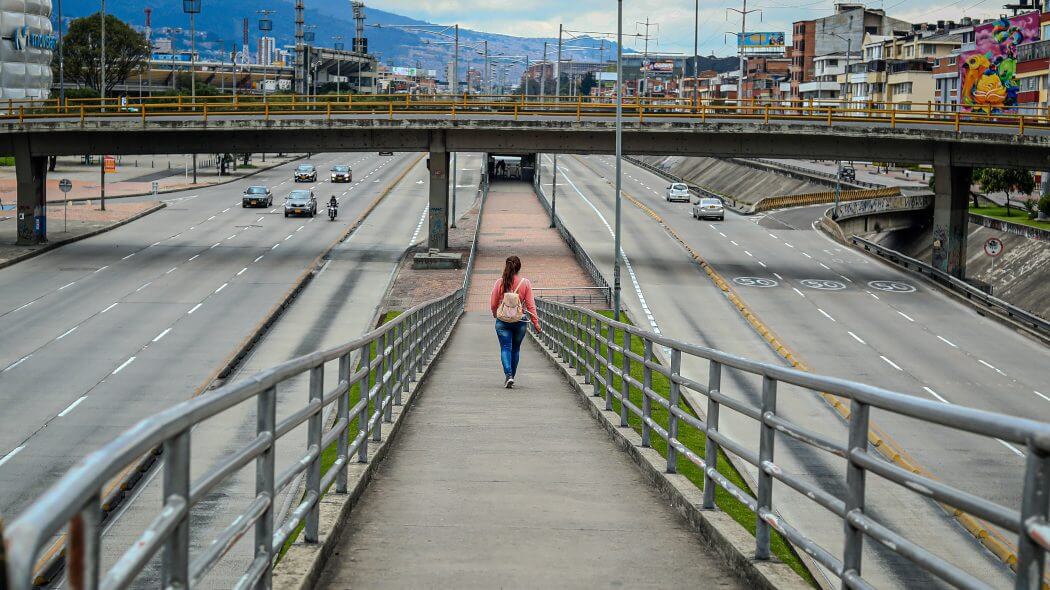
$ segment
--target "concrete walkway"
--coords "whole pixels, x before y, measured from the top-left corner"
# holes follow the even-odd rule
[[[390,454],[356,507],[318,588],[676,588],[680,587],[741,588],[745,587],[687,527],[579,403],[576,395],[531,339],[525,340],[518,388],[504,390],[492,320],[486,314],[469,313],[462,318],[408,416]]]

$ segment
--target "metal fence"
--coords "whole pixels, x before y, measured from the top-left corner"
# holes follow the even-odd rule
[[[961,588],[989,588],[987,584],[884,525],[865,510],[866,476],[871,473],[919,496],[959,509],[1018,535],[1016,589],[1040,589],[1050,537],[1048,520],[1050,489],[1050,424],[935,402],[842,379],[827,377],[751,360],[660,336],[610,319],[587,309],[541,300],[536,303],[543,330],[540,339],[592,387],[594,396],[604,396],[606,410],[614,411],[614,402],[619,404],[620,426],[628,426],[631,413],[641,421],[642,446],[650,446],[653,434],[667,441],[667,471],[674,474],[682,457],[703,471],[703,509],[715,509],[715,487],[723,488],[756,514],[755,558],[770,559],[771,530],[775,530],[839,578],[844,588],[872,588],[861,575],[864,538],[868,537],[945,582]],[[928,425],[939,425],[964,433],[992,437],[1027,446],[1023,499],[1020,512],[884,461],[868,445],[870,409],[874,408],[912,418]],[[799,426],[778,413],[777,396],[779,383],[843,397],[851,406],[847,441],[838,441]],[[840,518],[846,531],[841,558],[808,537],[800,523],[787,522],[776,513],[772,501],[774,484],[786,486]],[[785,471],[775,461],[775,440],[786,437],[819,451],[840,457],[846,461],[846,493],[842,499],[821,485]],[[761,405],[755,405],[721,393],[723,367],[762,378]],[[757,494],[737,486],[718,472],[719,448],[757,468]],[[719,427],[719,412],[724,408],[754,420],[759,442],[757,450],[728,436]],[[708,361],[709,375],[706,385],[688,378],[681,371],[683,356]],[[679,406],[684,389],[706,397],[706,415],[701,420]],[[678,438],[680,425],[692,427],[706,434],[705,448],[690,448]],[[665,375],[670,387],[667,398],[653,389],[653,374]],[[666,429],[652,418],[654,403],[668,412]],[[666,348],[670,364],[658,363],[654,350]],[[641,407],[630,400],[631,389],[641,393]],[[642,367],[642,380],[632,375],[632,367]],[[642,354],[633,351],[633,342],[641,343]],[[622,345],[615,342],[622,333]]]
[[[417,306],[362,337],[337,347],[302,356],[149,417],[83,459],[3,531],[3,541],[8,551],[8,589],[23,590],[33,587],[36,562],[45,545],[67,525],[66,563],[69,586],[78,589],[129,587],[159,551],[163,551],[160,584],[167,589],[195,587],[241,538],[250,535],[255,557],[238,581],[237,588],[269,588],[274,557],[301,524],[308,544],[318,540],[319,500],[333,483],[337,493],[346,493],[349,462],[368,462],[369,441],[382,441],[382,423],[392,421],[392,409],[438,351],[464,308],[465,288],[449,295]],[[163,503],[150,523],[108,571],[102,571],[100,556],[101,533],[100,498],[102,487],[127,465],[157,445],[163,448]],[[256,437],[192,480],[190,450],[193,427],[253,398],[257,402]],[[254,460],[255,466],[255,495],[242,513],[229,516],[229,524],[198,555],[190,556],[190,509]],[[275,414],[282,386],[303,373],[309,376],[309,398],[303,406],[278,422]],[[275,445],[279,439],[306,423],[309,437],[299,459],[278,473],[275,466]],[[302,472],[306,473],[305,494],[284,522],[274,521],[274,499]],[[324,381],[325,365],[338,362],[338,381],[326,391]],[[322,451],[335,445],[336,461],[322,474]],[[336,405],[335,423],[325,432],[322,415],[326,407]],[[355,387],[359,400],[350,405]]]
[[[882,246],[859,236],[854,235],[849,238],[852,243],[884,259],[925,276],[973,301],[979,302],[1044,336],[1050,336],[1050,321],[991,295],[972,285],[928,264],[894,250]]]

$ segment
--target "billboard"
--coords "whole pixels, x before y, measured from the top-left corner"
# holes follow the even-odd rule
[[[1000,18],[975,28],[975,49],[962,54],[959,63],[960,90],[959,101],[964,110],[991,113],[1015,113],[1020,85],[1016,76],[1017,60],[1017,49],[1019,45],[1039,40],[1039,12],[1032,12],[1009,18]]]
[[[645,70],[656,72],[673,72],[675,68],[673,61],[649,61],[644,64]]]
[[[776,48],[785,46],[785,33],[781,32],[747,32],[738,36],[738,47],[749,48]]]
[[[434,70],[428,70],[412,67],[392,67],[390,70],[392,74],[407,77],[436,77],[438,71]]]

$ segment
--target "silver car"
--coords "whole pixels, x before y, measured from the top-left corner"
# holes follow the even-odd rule
[[[317,202],[313,192],[314,191],[298,189],[290,192],[284,204],[284,216],[288,217],[292,215],[305,215],[309,217],[314,217],[317,212]]]
[[[690,191],[687,185],[683,183],[673,183],[667,187],[665,195],[665,200],[669,202],[689,202],[691,199]]]
[[[724,207],[721,201],[716,198],[701,198],[693,205],[692,212],[692,216],[696,219],[715,219],[720,221],[724,221]]]

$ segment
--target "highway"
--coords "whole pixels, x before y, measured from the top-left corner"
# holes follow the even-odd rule
[[[19,416],[0,429],[0,513],[15,514],[86,453],[140,419],[203,391],[232,352],[249,336],[324,250],[341,238],[354,219],[418,158],[410,153],[387,157],[363,153],[314,155],[310,161],[319,167],[319,182],[310,184],[291,182],[292,163],[229,184],[165,196],[168,207],[141,220],[90,239],[78,242],[0,271],[0,416]],[[314,188],[321,208],[316,218],[284,218],[282,200],[291,188]],[[274,187],[274,206],[267,209],[241,208],[240,194],[251,183]],[[350,184],[330,186],[325,173],[333,163],[351,163],[356,181]],[[340,218],[330,223],[322,206],[330,194],[340,196]],[[423,208],[422,200],[412,207],[415,228]],[[395,238],[402,250],[412,233]],[[362,302],[370,315],[378,302]]]
[[[625,166],[624,191],[645,204],[721,274],[783,343],[816,372],[849,378],[931,399],[1044,420],[1050,419],[1050,402],[1038,388],[1049,356],[1043,347],[983,317],[912,277],[834,243],[810,226],[822,210],[820,206],[745,218],[728,212],[725,222],[692,220],[688,205],[665,203],[662,194],[668,182],[635,166]],[[623,208],[624,252],[628,261],[623,272],[624,298],[633,319],[669,336],[772,362],[783,363],[673,238],[653,218],[625,198]],[[872,420],[919,465],[956,486],[1015,508],[1019,506],[1024,451],[1000,441],[969,438],[939,428],[923,427],[874,410]],[[558,212],[573,233],[611,278],[612,240],[605,223],[613,224],[613,162],[611,157],[559,157]],[[938,509],[886,484],[871,500],[871,508],[923,545],[997,587],[1011,584],[1005,568]],[[811,429],[845,441],[845,429],[840,418],[820,399],[782,394],[781,408]],[[778,448],[778,462],[795,473],[808,473],[828,486],[843,476],[843,463],[787,444]],[[842,534],[838,527],[822,531],[823,510],[780,488],[781,510],[814,537],[834,548]],[[912,568],[906,574],[890,557],[878,554],[865,572],[879,588],[930,584]],[[757,400],[758,384],[733,381],[738,394]],[[730,424],[744,437],[757,435],[753,422],[741,419]],[[694,367],[699,381],[706,381],[706,365]],[[542,178],[549,195],[550,169],[545,165]],[[869,540],[866,551],[878,553]]]

